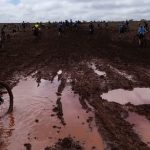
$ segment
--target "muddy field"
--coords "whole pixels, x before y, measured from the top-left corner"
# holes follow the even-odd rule
[[[0,139],[1,145],[0,149],[9,150],[79,150],[149,150],[150,148],[150,55],[150,33],[147,34],[148,44],[146,48],[139,48],[135,40],[136,30],[135,26],[139,26],[134,24],[130,31],[120,36],[116,28],[110,26],[107,28],[96,28],[94,35],[89,35],[87,25],[81,25],[79,31],[76,31],[72,28],[67,28],[62,37],[58,37],[57,29],[53,26],[48,29],[42,29],[42,34],[41,39],[35,39],[32,34],[31,29],[29,29],[25,32],[21,31],[12,34],[10,41],[6,41],[5,45],[0,51],[0,80],[7,82],[11,85],[14,96],[14,112],[0,119]]]

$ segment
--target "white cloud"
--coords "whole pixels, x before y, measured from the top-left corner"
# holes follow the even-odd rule
[[[64,0],[41,0],[43,1],[35,0],[22,0],[17,4],[12,3],[13,0],[0,0],[0,22],[22,22],[23,20],[28,21],[32,21],[32,22],[36,21],[61,20],[73,18],[71,19],[93,20],[101,20],[105,19],[112,20],[133,19],[149,19],[150,14],[149,10],[150,2],[149,0],[123,0],[125,1],[117,0]]]

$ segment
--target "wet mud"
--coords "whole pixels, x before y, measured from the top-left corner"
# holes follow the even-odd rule
[[[149,98],[150,78],[150,56],[149,45],[145,48],[141,49],[137,47],[129,40],[134,34],[135,30],[132,30],[128,33],[123,35],[121,39],[116,37],[119,36],[113,28],[109,28],[106,30],[96,29],[92,37],[87,35],[87,26],[82,25],[78,32],[68,29],[61,39],[57,37],[56,27],[52,27],[43,30],[42,37],[39,42],[35,42],[32,36],[31,31],[21,32],[15,35],[5,46],[0,52],[1,57],[0,62],[0,68],[2,71],[0,75],[0,79],[10,84],[13,89],[14,97],[14,112],[4,118],[0,118],[0,141],[1,145],[0,149],[16,150],[16,146],[18,150],[31,149],[35,150],[48,149],[60,149],[64,142],[70,144],[74,150],[78,144],[82,149],[113,150],[132,150],[136,149],[145,150],[149,150],[149,136],[145,133],[145,129],[149,130],[150,110]]]

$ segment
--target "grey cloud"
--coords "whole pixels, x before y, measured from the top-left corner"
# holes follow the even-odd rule
[[[73,18],[73,19],[90,20],[100,20],[102,19],[113,20],[132,19],[130,18],[137,19],[141,19],[143,18],[150,19],[150,10],[149,12],[150,1],[148,0],[123,0],[125,1],[117,0],[64,0],[41,0],[43,1],[35,0],[21,0],[19,4],[15,5],[11,3],[7,0],[0,0],[1,9],[0,10],[0,22],[20,22],[24,20],[31,21],[36,21],[61,20]]]

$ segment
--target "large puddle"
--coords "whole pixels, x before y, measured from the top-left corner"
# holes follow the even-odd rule
[[[0,123],[2,126],[4,132],[3,135],[3,141],[4,139],[6,149],[11,150],[16,150],[16,148],[20,150],[25,150],[24,143],[32,143],[32,150],[41,150],[48,146],[52,146],[58,139],[63,138],[69,136],[69,135],[82,143],[86,150],[91,150],[92,147],[95,146],[97,150],[103,150],[103,142],[95,124],[94,117],[94,113],[92,112],[87,113],[82,107],[79,101],[79,96],[72,91],[70,86],[67,86],[64,90],[61,96],[57,96],[58,87],[61,81],[58,81],[58,76],[56,76],[53,82],[42,79],[40,84],[36,82],[36,80],[30,77],[25,80],[21,81],[13,90],[14,96],[15,97],[14,102],[14,110],[13,114],[6,116]],[[61,100],[63,111],[63,117],[66,124],[67,125],[63,125],[60,120],[53,111],[53,110],[56,105],[57,98],[61,98]],[[86,121],[93,117],[92,121]]]
[[[121,89],[114,90],[110,91],[107,93],[102,94],[101,96],[102,98],[107,100],[111,102],[116,102],[120,104],[125,104],[130,102],[131,103],[135,105],[148,104],[150,104],[150,89],[148,88],[136,88],[132,91],[129,91]]]
[[[149,133],[150,127],[150,121],[145,118],[147,117],[143,116],[142,116],[132,112],[132,114],[130,111],[129,116],[127,119],[128,122],[134,125],[133,128],[135,131],[139,136],[142,140],[144,142],[150,146],[150,131]]]

